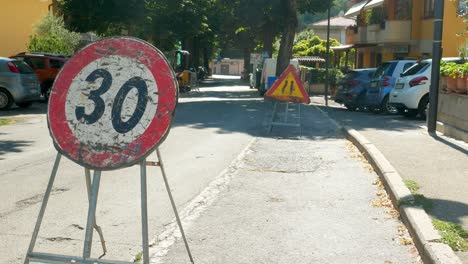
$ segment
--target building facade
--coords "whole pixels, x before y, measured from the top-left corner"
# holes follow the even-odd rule
[[[346,43],[346,28],[355,24],[355,21],[352,19],[346,18],[342,16],[339,16],[330,18],[330,38],[335,39],[341,43]],[[311,24],[309,28],[313,29],[315,35],[322,39],[327,39],[327,35],[328,19]]]
[[[367,0],[363,1],[350,1],[350,9],[346,12],[345,17],[356,19],[356,26],[348,27],[346,34],[346,43],[356,50],[356,68],[375,67],[383,61],[410,58],[420,59],[431,57],[434,31],[434,8],[435,0]],[[462,5],[467,3],[463,0],[444,0],[445,7],[444,12],[443,44],[443,57],[454,57],[459,56],[459,48],[466,44],[466,35],[464,31],[466,27],[461,16],[465,11]]]
[[[1,5],[2,13],[2,23],[0,23],[0,35],[2,40],[0,44],[0,57],[7,57],[27,50],[27,46],[30,36],[32,36],[34,31],[34,27],[48,12],[52,12],[53,6],[52,0],[19,0],[14,1],[10,0],[4,0]]]

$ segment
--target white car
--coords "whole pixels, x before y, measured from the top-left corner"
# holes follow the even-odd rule
[[[400,75],[396,82],[393,90],[391,91],[388,104],[398,109],[400,113],[408,117],[414,117],[419,114],[422,118],[426,119],[426,114],[429,101],[429,93],[431,81],[432,59],[426,59],[412,66]],[[443,58],[442,60],[447,62],[452,61],[461,61],[461,58]]]

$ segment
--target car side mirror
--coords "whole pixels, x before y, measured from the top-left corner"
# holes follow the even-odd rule
[[[400,73],[400,77],[403,77],[403,73]]]

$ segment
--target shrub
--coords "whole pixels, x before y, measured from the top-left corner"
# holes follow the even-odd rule
[[[68,31],[65,27],[64,23],[63,18],[48,14],[36,25],[35,31],[35,35],[32,36],[28,45],[28,50],[32,52],[45,52],[56,53],[70,56],[73,54],[80,41],[80,34],[75,32]]]

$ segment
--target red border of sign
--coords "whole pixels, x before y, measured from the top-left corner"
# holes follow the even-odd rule
[[[280,101],[285,102],[303,103],[308,104],[310,103],[310,99],[307,92],[305,90],[297,74],[296,68],[291,64],[286,68],[286,69],[274,83],[270,89],[268,89],[264,96],[270,98]],[[300,91],[304,97],[302,99],[300,98],[288,96],[274,96],[272,95],[276,89],[278,89],[283,80],[286,78],[289,73],[292,73],[294,79]]]
[[[150,44],[139,39],[126,37],[107,38],[91,44],[81,50],[67,62],[58,75],[53,85],[48,108],[48,120],[49,130],[57,150],[62,154],[79,164],[87,168],[99,170],[110,170],[133,165],[143,159],[153,151],[159,144],[163,142],[169,131],[177,102],[178,94],[178,85],[173,71],[170,67],[164,55],[156,48]],[[108,150],[103,153],[94,153],[86,146],[79,142],[69,127],[66,119],[65,108],[66,97],[72,81],[84,67],[96,60],[111,55],[130,56],[148,67],[158,85],[158,106],[153,120],[144,133],[122,150]]]

